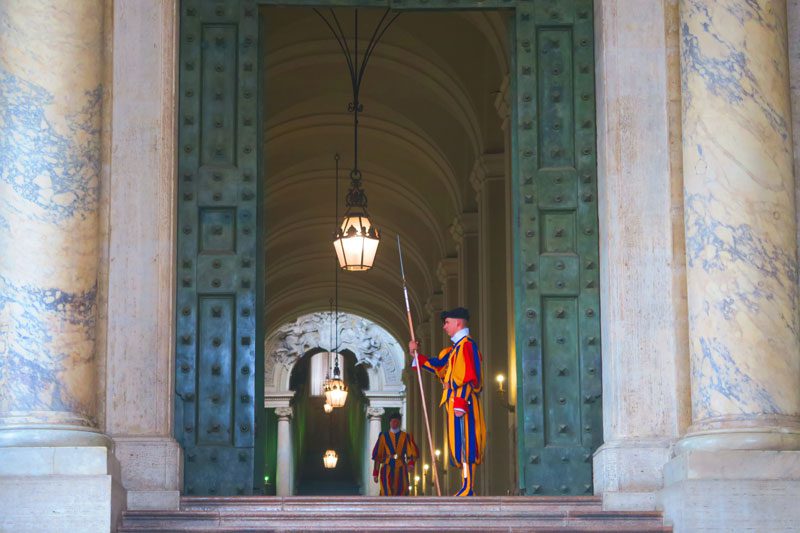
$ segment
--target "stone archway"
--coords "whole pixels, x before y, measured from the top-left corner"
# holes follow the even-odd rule
[[[301,316],[274,329],[265,339],[264,406],[268,409],[274,409],[278,418],[278,449],[277,492],[280,496],[293,494],[294,475],[291,439],[291,420],[293,413],[290,402],[295,393],[289,388],[292,371],[304,354],[316,349],[341,352],[348,351],[354,354],[358,365],[363,365],[369,378],[369,388],[365,393],[368,403],[365,415],[368,419],[367,445],[376,439],[381,427],[381,416],[386,408],[399,408],[404,416],[406,411],[405,388],[402,378],[404,363],[404,352],[400,344],[385,328],[366,318],[350,313],[339,313],[337,322],[330,312],[312,312]],[[363,486],[370,496],[376,488],[366,477],[370,471],[369,458],[365,456],[364,481]],[[338,346],[334,346],[336,335],[334,321],[338,329]]]

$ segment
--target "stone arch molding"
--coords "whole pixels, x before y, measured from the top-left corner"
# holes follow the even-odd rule
[[[356,357],[358,365],[364,365],[368,372],[370,396],[380,392],[403,394],[406,390],[401,378],[404,365],[404,352],[397,340],[385,329],[371,320],[349,313],[339,313],[338,319],[339,341],[338,351],[350,350]],[[332,327],[334,320],[330,312],[314,312],[299,316],[296,320],[284,324],[272,332],[265,341],[265,395],[271,395],[290,392],[289,386],[292,369],[299,359],[310,350],[318,348],[328,351],[335,351],[331,341]]]

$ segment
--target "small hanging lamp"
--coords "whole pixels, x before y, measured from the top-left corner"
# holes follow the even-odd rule
[[[338,361],[338,354],[337,352],[333,374],[333,378],[327,378],[323,384],[323,389],[327,404],[334,408],[344,407],[347,398],[348,390],[344,382],[340,376],[340,371]]]
[[[330,414],[333,410],[333,408],[331,404],[326,401],[326,402],[323,407],[324,411],[326,414]]]
[[[332,469],[336,467],[338,460],[338,456],[335,450],[329,449],[325,453],[323,457],[323,461],[325,469]]]

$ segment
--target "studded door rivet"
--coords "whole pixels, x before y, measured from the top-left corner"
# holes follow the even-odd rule
[[[558,261],[555,266],[557,270],[564,270],[565,266],[564,262]]]
[[[184,395],[184,397],[185,401],[190,402],[194,401],[195,397],[196,396],[192,393],[188,393]]]
[[[243,260],[242,258],[241,264],[242,268],[248,268],[251,266],[251,262],[250,259],[246,258],[244,258]]]
[[[591,426],[589,425],[585,425],[584,428],[585,431],[587,432],[591,432]]]
[[[182,279],[182,286],[185,288],[190,288],[192,283],[190,282],[192,282],[191,278],[186,277]]]
[[[211,286],[215,288],[219,288],[221,286],[221,282],[219,279],[215,279],[211,281]]]
[[[556,318],[564,318],[565,316],[565,310],[562,308],[561,308],[557,310],[555,314]]]
[[[216,260],[212,261],[212,267],[216,269],[220,268],[221,266],[221,261],[219,260]]]
[[[555,204],[556,203],[561,203],[563,199],[564,198],[560,195],[558,195],[554,197]]]
[[[564,397],[560,397],[558,400],[559,404],[564,405],[566,404],[566,399]]]
[[[220,173],[216,173],[216,172],[212,175],[212,179],[216,182],[220,182],[222,179],[222,174]]]
[[[565,338],[560,336],[559,338],[558,336],[556,340],[557,344],[565,344]]]
[[[250,345],[251,341],[251,337],[247,336],[243,336],[241,339],[241,345],[245,346]]]
[[[249,317],[250,315],[250,309],[248,308],[244,308],[243,310],[242,308],[241,315],[244,317]]]
[[[183,335],[181,338],[182,344],[187,345],[191,344],[191,336],[187,335]]]
[[[185,364],[181,365],[181,371],[184,373],[188,373],[190,370],[190,368],[188,364]]]
[[[594,345],[596,342],[596,337],[592,336],[591,336],[587,338],[587,344],[592,345]]]
[[[248,432],[249,431],[249,427],[247,424],[244,424],[240,425],[240,431],[244,433]]]
[[[589,270],[593,269],[595,265],[593,261],[589,261],[585,264],[585,268],[588,270]]]
[[[193,148],[192,147],[191,145],[186,145],[184,148],[185,153],[191,153]]]
[[[212,199],[215,201],[221,201],[222,197],[222,194],[218,192],[216,192],[212,195]]]
[[[182,310],[182,315],[185,316],[189,316],[191,311],[190,308],[186,307],[185,306]]]
[[[526,312],[526,314],[527,318],[532,319],[536,317],[536,313],[534,310],[530,309],[529,308]]]
[[[594,315],[594,310],[590,308],[585,311],[585,315],[588,317],[593,317]]]
[[[531,455],[530,462],[531,464],[535,464],[539,463],[539,456],[537,455],[533,455],[532,457]]]
[[[538,343],[537,342],[536,338],[532,337],[528,339],[528,345],[530,346],[534,346]]]
[[[565,463],[568,462],[568,457],[566,456],[561,456],[561,461]]]
[[[215,235],[222,235],[223,229],[224,228],[220,225],[214,225],[212,228],[212,234]]]
[[[567,431],[568,427],[568,426],[564,424],[560,424],[558,429],[559,431],[559,433],[564,433]]]
[[[191,260],[183,260],[182,263],[182,268],[187,269],[191,268],[192,263]]]
[[[191,90],[187,90],[185,93],[185,96],[188,97],[192,97],[194,94],[195,93]]]
[[[560,280],[556,282],[556,286],[558,289],[562,289],[565,287],[565,283],[562,281]]]
[[[246,279],[243,279],[241,283],[241,287],[244,288],[249,288],[250,286],[250,281]]]
[[[530,404],[537,404],[538,402],[538,396],[532,396],[530,399]]]
[[[250,373],[250,369],[249,366],[243,366],[241,370],[241,372],[243,375],[247,375]]]
[[[565,367],[563,367],[558,370],[558,375],[563,376],[567,375],[567,368]],[[563,398],[562,399],[563,401]]]
[[[534,369],[531,369],[529,373],[530,373],[531,376],[535,376],[538,375],[538,370],[536,368],[532,368]]]
[[[193,426],[189,425],[186,425],[184,429],[185,429],[186,432],[192,432],[193,430]]]
[[[224,70],[224,66],[221,64],[216,64],[214,68],[215,71],[219,73],[223,72]]]
[[[220,399],[219,395],[215,395],[217,394],[211,396],[211,402],[215,404],[218,404]]]

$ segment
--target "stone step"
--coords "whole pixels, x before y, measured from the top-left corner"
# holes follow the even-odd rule
[[[306,531],[429,531],[520,532],[525,531],[626,532],[670,532],[671,528],[663,525],[661,512],[603,511],[598,497],[486,497],[464,498],[403,497],[391,498],[332,496],[301,496],[292,498],[274,497],[182,497],[180,511],[152,511],[140,510],[124,512],[118,532],[122,533],[146,531],[154,532],[205,531],[278,531],[283,532]]]

